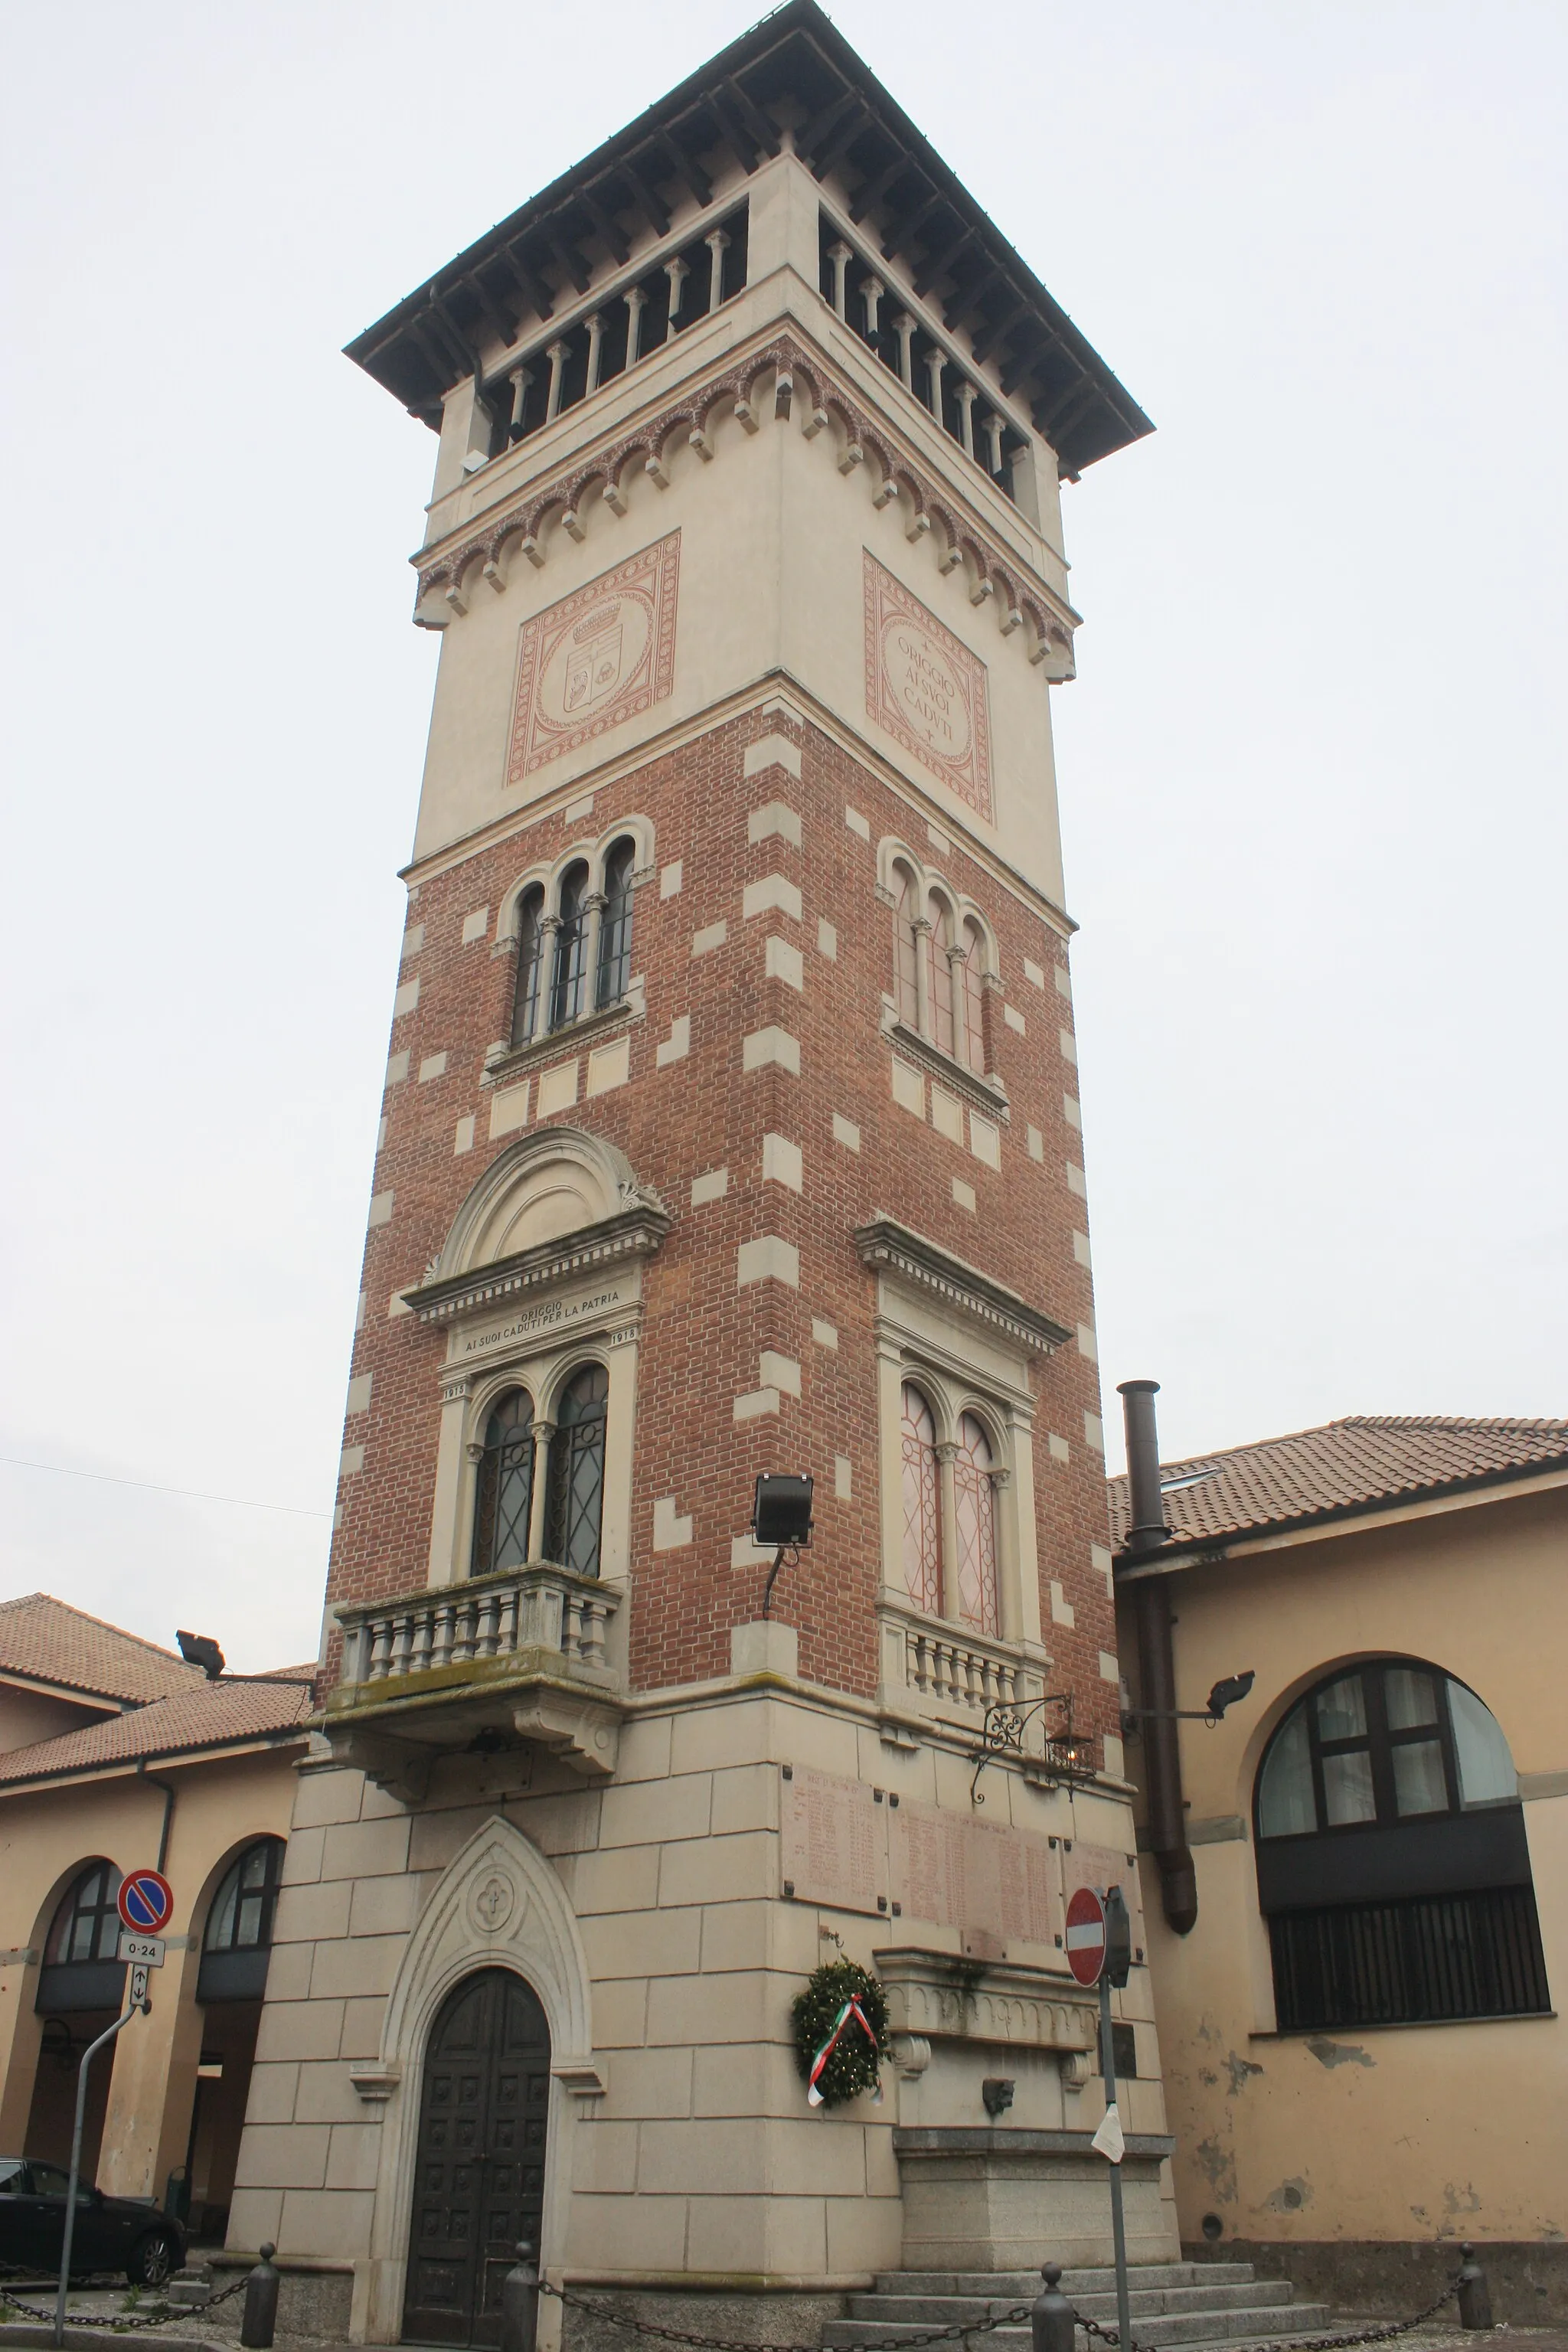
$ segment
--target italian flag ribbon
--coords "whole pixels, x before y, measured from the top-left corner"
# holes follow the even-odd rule
[[[841,2008],[831,2034],[814,2058],[808,2080],[808,2105],[815,2106],[824,2104],[823,2094],[818,2086],[820,2078],[833,2052],[852,2017],[865,2033],[874,2053],[878,2053],[878,2042],[856,1995],[851,1995]]]

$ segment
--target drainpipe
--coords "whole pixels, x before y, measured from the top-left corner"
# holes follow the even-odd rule
[[[137,1777],[151,1788],[157,1790],[163,1794],[164,1802],[156,1867],[162,1874],[165,1870],[177,1790],[174,1784],[154,1779],[147,1772],[145,1759],[140,1759],[137,1766]]]
[[[1142,1718],[1148,1838],[1161,1874],[1163,1906],[1168,1923],[1178,1935],[1188,1935],[1197,1919],[1195,1868],[1186,1842],[1176,1705],[1169,1584],[1166,1577],[1153,1575],[1138,1579],[1129,1586],[1137,1639],[1142,1705],[1150,1712]],[[1131,1507],[1129,1531],[1121,1557],[1125,1563],[1141,1561],[1169,1541],[1161,1484],[1154,1402],[1158,1381],[1132,1381],[1118,1384],[1123,1400]]]

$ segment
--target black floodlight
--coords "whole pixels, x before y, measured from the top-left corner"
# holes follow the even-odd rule
[[[1247,1670],[1238,1675],[1219,1679],[1211,1689],[1206,1705],[1206,1715],[1215,1721],[1223,1718],[1228,1706],[1247,1697],[1255,1679],[1255,1671]]]
[[[181,1630],[176,1636],[182,1656],[184,1661],[201,1667],[210,1681],[217,1681],[226,1670],[224,1654],[215,1639]]]
[[[813,1478],[809,1475],[763,1474],[756,1478],[752,1528],[753,1539],[759,1547],[779,1549],[799,1548],[809,1544],[812,1528]]]

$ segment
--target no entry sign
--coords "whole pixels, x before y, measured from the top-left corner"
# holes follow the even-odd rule
[[[1074,1891],[1067,1906],[1065,1944],[1068,1966],[1076,1979],[1086,1988],[1098,1983],[1104,1965],[1106,1946],[1105,1906],[1092,1888],[1081,1887]]]
[[[168,1881],[158,1870],[143,1867],[127,1874],[120,1887],[117,1906],[121,1920],[127,1929],[141,1935],[155,1935],[168,1923],[174,1906],[174,1895]]]

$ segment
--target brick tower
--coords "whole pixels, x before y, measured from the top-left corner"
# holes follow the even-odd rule
[[[350,348],[439,437],[415,618],[443,635],[369,1221],[329,1591],[321,1734],[300,1778],[230,2237],[273,2240],[355,2339],[495,2342],[498,2281],[521,2234],[557,2279],[649,2294],[711,2326],[715,2289],[764,2297],[763,2334],[812,2342],[836,2299],[891,2263],[981,2270],[1103,2256],[1108,2236],[1091,2005],[1065,1969],[1062,1906],[1079,1881],[1135,1883],[1121,1755],[1090,1275],[1047,691],[1073,672],[1058,482],[1149,429],[1136,404],[811,0],[794,0],[468,250]],[[812,2110],[792,2049],[791,1998],[839,1949],[878,1969],[894,2026],[883,2099]],[[1133,2251],[1170,2250],[1158,2059],[1142,1967],[1123,1996]],[[760,1473],[810,1475],[816,1525],[763,1605],[773,1550],[752,1540],[753,1485]]]

